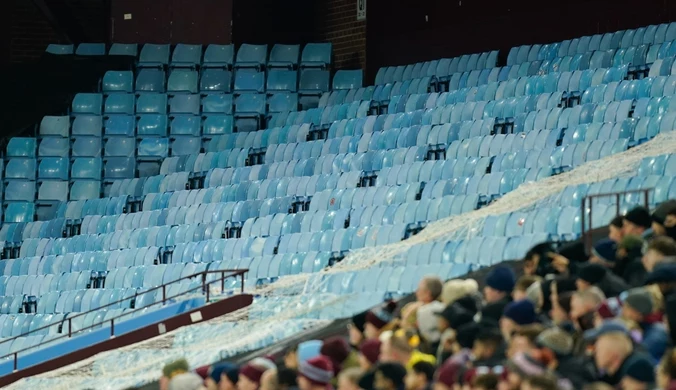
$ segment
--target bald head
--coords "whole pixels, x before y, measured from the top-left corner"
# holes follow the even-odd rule
[[[438,277],[434,276],[425,276],[420,282],[417,290],[416,291],[416,297],[419,302],[427,303],[438,300],[441,295],[443,288],[443,283]]]

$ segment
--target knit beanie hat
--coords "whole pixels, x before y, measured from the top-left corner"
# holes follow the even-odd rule
[[[190,371],[189,365],[186,359],[180,359],[169,363],[164,366],[162,371],[164,377],[171,378],[173,373],[184,373]]]
[[[652,215],[653,221],[663,226],[668,215],[674,210],[676,210],[676,200],[672,199],[662,203],[655,209]]]
[[[328,357],[332,362],[334,369],[334,376],[342,370],[342,365],[348,357],[350,353],[350,346],[344,338],[336,336],[337,337],[332,337],[324,341],[320,351],[321,355]]]
[[[220,383],[222,374],[224,375],[235,385],[238,381],[239,369],[236,365],[229,363],[222,363],[211,366],[208,374],[215,383]]]
[[[559,356],[566,356],[572,354],[574,343],[572,336],[570,334],[559,328],[554,327],[547,329],[540,333],[536,339],[536,344],[541,348],[546,348],[551,350]]]
[[[390,301],[383,306],[369,311],[366,315],[366,322],[369,323],[378,329],[382,329],[384,327],[389,323],[395,319],[393,314],[396,308],[396,302]]]
[[[264,372],[275,367],[274,363],[268,359],[262,358],[255,358],[240,369],[239,374],[244,376],[253,382],[260,383],[261,378]]]
[[[603,319],[612,319],[616,317],[620,314],[621,310],[621,303],[617,297],[608,298],[601,303],[595,312]]]
[[[510,319],[519,325],[526,325],[531,324],[536,322],[537,318],[535,310],[535,307],[531,301],[527,299],[523,299],[523,300],[511,302],[505,308],[503,314],[504,317]]]
[[[481,297],[475,292],[464,296],[458,299],[454,303],[455,305],[461,307],[469,312],[474,316],[479,310]]]
[[[490,271],[486,277],[486,285],[498,291],[509,293],[513,290],[515,283],[515,275],[512,269],[504,266],[498,266]]]
[[[363,342],[360,348],[360,352],[371,364],[375,364],[379,358],[381,345],[381,341],[377,339],[371,339]]]
[[[629,211],[624,215],[624,219],[638,226],[642,227],[646,229],[650,228],[652,224],[652,218],[648,210],[644,207],[639,206]]]
[[[620,298],[623,300],[623,304],[627,305],[641,314],[641,315],[646,316],[650,314],[654,311],[652,297],[650,293],[644,288],[635,288],[627,291],[625,296]]]
[[[436,376],[436,382],[443,384],[449,388],[453,388],[458,382],[458,378],[463,371],[464,367],[460,362],[453,361],[452,359],[448,359],[437,371]]]
[[[196,390],[201,388],[203,384],[203,380],[198,374],[186,372],[175,376],[170,380],[168,387],[169,390]]]
[[[365,326],[367,312],[362,312],[352,317],[352,323],[362,334],[364,331],[364,324]]]
[[[306,361],[304,361],[299,364],[298,374],[302,376],[316,386],[328,386],[334,377],[334,368],[329,358],[321,355]]]
[[[625,372],[625,376],[635,379],[636,381],[649,384],[655,382],[655,373],[654,366],[649,358],[641,354],[630,355],[628,359],[627,366]]]
[[[592,249],[592,254],[597,257],[607,262],[615,262],[616,258],[617,246],[615,242],[609,239],[600,240]]]
[[[309,340],[299,344],[297,350],[297,358],[299,363],[310,359],[320,355],[323,344],[321,340]]]
[[[516,373],[521,376],[536,376],[541,375],[545,373],[545,368],[527,355],[521,352],[512,357],[507,363],[507,366],[510,371]]]
[[[470,312],[456,302],[456,303],[449,305],[442,311],[435,313],[439,316],[445,319],[451,329],[457,330],[460,327],[464,325],[473,321],[474,313]]]
[[[448,305],[465,296],[474,293],[478,292],[479,288],[478,283],[473,279],[454,279],[446,282],[442,288],[441,301],[447,305]]]
[[[642,249],[644,243],[641,237],[634,235],[627,235],[622,238],[622,240],[619,245],[619,247],[625,249],[628,253],[633,251]]]
[[[578,278],[583,280],[592,285],[599,283],[606,275],[607,269],[603,265],[594,263],[589,263],[579,268]]]

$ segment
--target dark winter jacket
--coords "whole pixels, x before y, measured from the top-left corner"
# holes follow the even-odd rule
[[[575,389],[582,389],[585,385],[594,382],[597,378],[596,368],[591,360],[584,356],[569,355],[564,357],[559,358],[559,364],[555,371],[558,377],[569,379]]]
[[[645,349],[652,358],[656,365],[663,356],[667,348],[667,344],[670,343],[668,334],[665,326],[660,321],[655,323],[644,323],[640,324],[642,331],[642,340],[641,344]]]

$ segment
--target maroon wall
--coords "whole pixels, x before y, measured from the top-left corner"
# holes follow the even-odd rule
[[[227,44],[231,42],[232,0],[111,0],[109,27],[109,42],[168,43],[214,43]],[[125,15],[131,15],[131,19],[125,19]]]
[[[544,43],[559,41],[583,35],[612,31],[668,21],[676,16],[676,2],[659,0],[570,0],[559,2],[532,0],[417,0],[413,8],[408,0],[368,0],[367,54],[368,60],[368,80],[373,80],[378,68],[387,65],[397,65],[496,49],[500,49],[503,59],[510,47],[523,44]]]

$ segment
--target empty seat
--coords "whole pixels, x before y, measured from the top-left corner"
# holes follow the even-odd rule
[[[73,121],[71,132],[72,136],[93,136],[100,137],[102,133],[103,125],[103,120],[101,116],[77,116]]]
[[[299,88],[300,102],[304,109],[314,108],[318,106],[319,98],[323,92],[329,91],[329,72],[324,70],[315,70],[311,69],[302,71],[299,84]]]
[[[167,116],[163,114],[144,114],[139,116],[136,126],[137,126],[137,136],[141,137],[152,136],[163,137],[167,135],[168,124],[167,123]]]
[[[193,68],[200,64],[202,55],[202,46],[195,44],[177,44],[173,51],[171,63],[171,67],[186,67]]]
[[[302,52],[301,62],[300,66],[303,68],[314,68],[327,69],[332,62],[332,43],[309,43],[304,48]]]
[[[70,132],[70,118],[67,116],[45,116],[41,121],[39,131],[40,136],[53,136],[68,137]]]
[[[268,64],[268,68],[286,68],[291,70],[297,68],[299,61],[300,49],[300,45],[293,45],[275,44],[271,50]]]
[[[102,196],[101,191],[101,185],[100,181],[90,180],[79,180],[73,182],[71,186],[69,196],[69,200],[73,201],[80,200],[98,199]]]
[[[136,57],[138,53],[138,45],[136,44],[113,43],[107,55],[112,55],[131,56]]]
[[[293,111],[298,111],[298,93],[276,93],[268,96],[268,112],[271,113]]]
[[[140,53],[138,67],[161,67],[166,65],[169,63],[170,47],[168,44],[164,44],[160,45],[156,44],[145,44],[142,48]]]
[[[133,92],[134,88],[134,80],[133,72],[129,71],[107,71],[104,75],[102,82],[102,90],[104,93],[117,92],[124,92],[129,93]]]
[[[200,80],[200,92],[205,93],[230,93],[232,90],[232,74],[230,71],[223,69],[208,69],[203,69]]]
[[[264,94],[242,94],[235,99],[235,115],[238,120],[236,126],[239,131],[254,131],[260,129],[261,117],[266,113],[266,98]]]
[[[41,159],[39,164],[38,171],[38,179],[47,179],[68,180],[69,176],[69,162],[68,158],[58,157],[50,157]]]
[[[130,157],[112,157],[105,160],[104,171],[104,177],[108,179],[118,179],[133,178],[135,177],[136,163],[134,158]]]
[[[114,137],[110,137],[106,139],[104,147],[104,156],[121,157],[130,157],[134,156],[136,149],[135,138],[132,137],[116,136]]]
[[[169,142],[167,138],[145,138],[140,140],[138,144],[138,156],[140,160],[160,160],[166,158],[169,154]]]
[[[141,69],[138,73],[136,78],[135,89],[138,92],[165,92],[165,73],[163,70],[153,69]]]
[[[36,156],[37,143],[35,138],[25,137],[12,137],[9,141],[6,148],[6,153],[7,157],[27,157],[31,158]]]
[[[197,71],[193,70],[181,69],[176,69],[171,71],[167,84],[167,92],[173,92],[196,93],[198,90],[198,75]]]
[[[202,133],[206,136],[211,135],[215,135],[232,134],[233,130],[233,117],[230,115],[212,115],[205,117],[202,127]]]
[[[69,185],[68,181],[57,181],[51,180],[40,183],[38,190],[38,196],[37,200],[40,201],[66,202],[68,199],[68,193]]]
[[[68,157],[69,153],[70,146],[68,138],[58,137],[44,137],[40,142],[38,149],[38,157]]]
[[[46,53],[58,55],[72,55],[74,50],[74,46],[71,44],[62,45],[60,44],[49,44],[47,48],[46,49]]]
[[[85,114],[86,115],[99,115],[102,113],[103,97],[101,94],[91,93],[77,93],[73,99],[71,107],[71,113],[75,115]]]
[[[210,94],[202,98],[201,102],[202,106],[202,113],[206,115],[213,114],[233,114],[233,98],[231,94]]]
[[[268,92],[275,92],[279,91],[288,92],[297,92],[297,72],[292,70],[268,70],[267,84],[267,88],[266,88]]]
[[[198,115],[200,112],[200,95],[196,94],[180,94],[172,97],[169,101],[170,113],[173,114],[185,114]]]
[[[30,222],[34,221],[35,210],[35,206],[33,203],[19,202],[9,202],[4,214],[4,222],[21,223]]]
[[[20,201],[33,202],[35,199],[36,185],[36,181],[18,180],[13,180],[7,182],[5,186],[5,201]]]
[[[200,135],[201,123],[201,118],[197,116],[180,115],[172,119],[170,127],[170,135],[185,135],[196,136]]]
[[[100,180],[102,172],[102,162],[100,158],[74,158],[72,163],[71,170],[71,179],[83,179]]]
[[[102,56],[106,54],[106,47],[105,43],[81,43],[77,48],[75,54],[83,56]]]
[[[233,45],[223,45],[211,44],[207,46],[205,51],[202,66],[206,68],[215,67],[227,68],[231,68],[233,64],[234,54],[234,49]]]
[[[261,69],[267,62],[267,45],[254,45],[245,43],[241,45],[237,53],[235,64],[235,67],[240,68],[252,68]]]
[[[114,93],[107,96],[105,100],[104,107],[104,114],[122,114],[133,115],[135,111],[135,95],[128,93]]]
[[[354,89],[361,88],[363,83],[362,78],[362,70],[339,70],[334,75],[332,88],[333,90],[342,89]]]
[[[136,101],[136,113],[139,114],[148,113],[152,113],[165,114],[167,111],[167,95],[159,93],[145,93],[139,95]]]
[[[235,92],[240,93],[250,93],[248,92],[259,93],[264,92],[265,88],[265,72],[247,71],[240,71],[242,70],[236,72],[235,77],[234,88]]]

